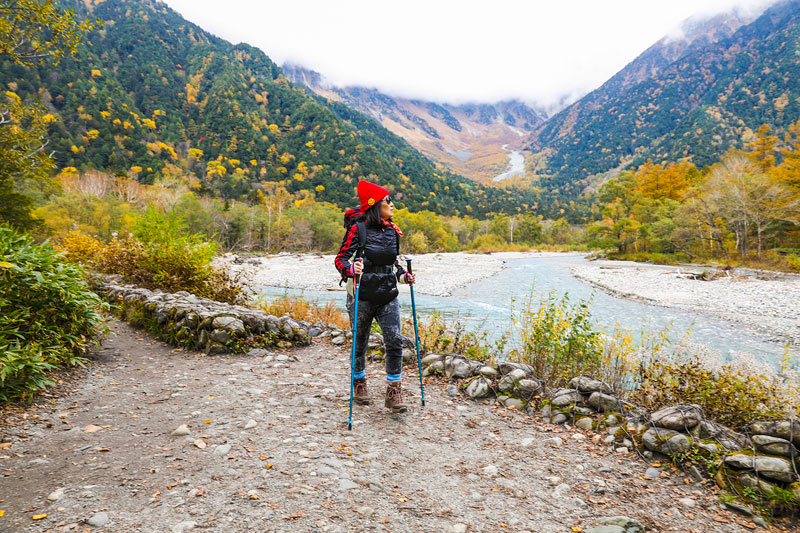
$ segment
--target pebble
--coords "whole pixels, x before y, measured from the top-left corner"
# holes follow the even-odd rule
[[[542,442],[546,444],[549,444],[556,447],[560,447],[564,444],[562,439],[559,437],[553,437],[545,439]]]
[[[455,397],[459,395],[458,387],[454,384],[450,384],[449,386],[448,384],[447,392],[448,396]]]
[[[520,444],[523,447],[529,447],[533,445],[533,443],[537,440],[534,438],[530,438],[530,437],[522,440]]]
[[[493,477],[497,476],[498,472],[498,468],[494,465],[490,465],[485,467],[482,470],[485,476],[489,477]]]
[[[356,508],[356,513],[366,518],[370,518],[375,512],[375,509],[365,506],[360,507]]]
[[[255,396],[264,394],[264,390],[259,388],[247,388],[245,392],[250,395],[254,395]]]
[[[317,475],[324,476],[336,476],[338,475],[338,471],[330,467],[326,466],[321,466],[316,470]]]
[[[197,524],[193,521],[184,521],[174,525],[171,529],[171,533],[183,533],[194,528]]]
[[[197,439],[193,441],[194,446],[195,446],[200,449],[205,449],[207,445],[206,444],[202,439]]]
[[[680,504],[686,507],[692,507],[696,506],[697,502],[693,499],[689,498],[681,498],[677,500]]]
[[[214,456],[222,456],[227,455],[230,451],[232,447],[230,444],[223,444],[225,445],[220,445],[216,446],[213,452]]]
[[[339,485],[339,489],[340,491],[344,491],[354,489],[358,487],[358,484],[348,479],[341,479]]]
[[[468,524],[459,523],[458,524],[454,524],[450,529],[450,533],[466,533],[468,529]]]
[[[770,529],[770,527],[766,520],[759,516],[760,517],[755,517],[753,518],[753,522],[757,525],[765,529]]]
[[[88,525],[95,527],[103,527],[109,522],[109,517],[107,513],[101,511],[92,516],[87,522]]]
[[[63,487],[57,489],[50,494],[48,495],[47,499],[54,502],[59,500],[63,497],[65,493],[65,489]]]
[[[246,424],[244,427],[245,430],[251,429],[257,426],[257,422],[255,420],[251,419],[246,423]]]
[[[281,361],[281,362],[285,361],[289,361],[291,358],[288,356],[284,354],[281,354],[276,357],[276,361]]]
[[[171,433],[171,435],[175,437],[191,435],[189,434],[191,433],[186,424],[182,424]]]
[[[658,468],[652,467],[648,467],[644,475],[649,478],[654,479],[660,478],[661,472]]]
[[[598,472],[604,473],[608,473],[612,471],[611,468],[607,467],[602,467],[598,469]]]

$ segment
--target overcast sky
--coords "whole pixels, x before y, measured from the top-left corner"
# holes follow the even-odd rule
[[[566,95],[584,94],[602,84],[648,47],[667,34],[675,34],[682,21],[693,16],[706,16],[735,8],[759,11],[770,0],[459,0],[265,0],[165,0],[168,5],[199,26],[233,43],[245,42],[260,48],[276,63],[292,62],[317,71],[338,85],[358,85],[375,87],[389,94],[443,102],[460,103],[469,101],[490,102],[512,98],[549,105]]]

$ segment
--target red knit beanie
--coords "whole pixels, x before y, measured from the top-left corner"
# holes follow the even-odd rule
[[[358,191],[359,199],[361,204],[360,207],[362,211],[365,211],[379,202],[384,198],[390,194],[390,191],[380,186],[362,179],[358,184]]]

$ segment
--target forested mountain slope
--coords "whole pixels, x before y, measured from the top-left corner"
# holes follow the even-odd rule
[[[191,176],[192,186],[228,198],[244,197],[256,187],[280,184],[292,192],[305,190],[342,207],[353,204],[356,181],[370,177],[390,187],[399,205],[413,210],[428,209],[443,213],[483,213],[510,207],[507,191],[486,188],[437,167],[405,142],[369,118],[338,104],[322,101],[293,86],[264,52],[245,44],[233,45],[190,23],[164,4],[153,0],[118,0],[79,2],[64,0],[60,3],[82,17],[101,20],[103,26],[87,35],[76,58],[64,60],[58,67],[26,68],[0,62],[0,79],[5,87],[28,100],[39,96],[52,114],[49,146],[59,167],[96,168],[131,176],[146,184],[167,176]]]
[[[719,17],[694,29],[682,43],[663,41],[648,50],[604,85],[548,120],[531,137],[531,149],[545,157],[542,184],[549,189],[559,188],[575,196],[593,176],[628,165],[637,165],[651,158],[656,162],[687,159],[699,167],[716,162],[728,148],[745,146],[761,124],[770,124],[779,132],[800,118],[800,1],[790,0],[776,3],[750,23],[746,18]]]

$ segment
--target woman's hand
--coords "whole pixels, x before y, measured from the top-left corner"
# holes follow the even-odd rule
[[[415,280],[415,274],[406,272],[405,275],[405,279],[407,284],[414,284]]]
[[[363,261],[359,259],[353,263],[353,268],[354,276],[359,276],[362,274],[363,270]]]

